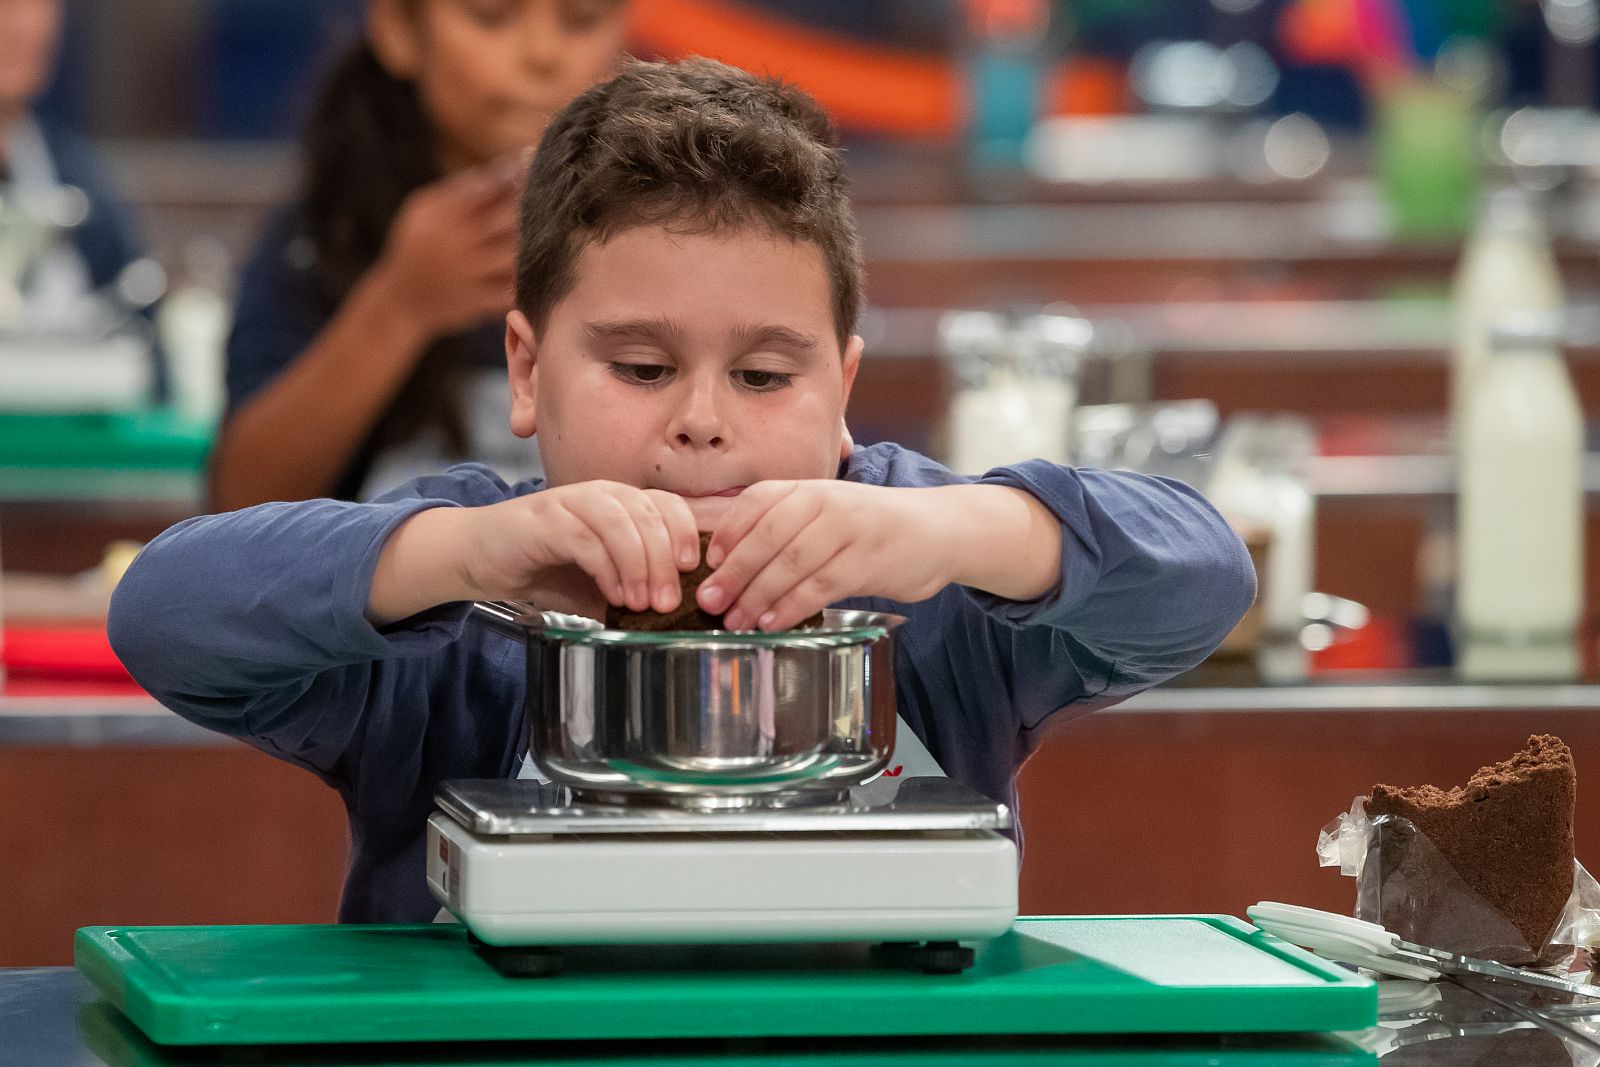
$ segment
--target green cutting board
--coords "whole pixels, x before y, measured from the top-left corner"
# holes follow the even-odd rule
[[[83,1045],[107,1067],[197,1067],[201,1063],[250,1065],[254,1067],[673,1067],[700,1067],[713,1062],[724,1067],[1110,1067],[1377,1067],[1379,1057],[1350,1040],[1331,1034],[1049,1036],[978,1036],[770,1039],[727,1039],[557,1042],[546,1041],[250,1046],[219,1049],[155,1045],[111,1005],[98,1001],[80,1006],[76,1023]]]
[[[155,1042],[166,1044],[310,1044],[351,1042],[1023,1034],[1243,1033],[1359,1030],[1376,1023],[1376,985],[1224,915],[1021,918],[1010,933],[980,947],[976,964],[961,975],[935,976],[883,967],[866,945],[584,947],[567,951],[565,973],[545,979],[503,977],[472,950],[460,925],[84,928],[75,936],[75,966]]]
[[[0,412],[0,467],[57,469],[64,468],[198,470],[204,462],[213,437],[212,427],[183,418],[170,410],[154,409],[140,412],[101,413],[28,414]]]

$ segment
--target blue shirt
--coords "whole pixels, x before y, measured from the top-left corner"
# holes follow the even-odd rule
[[[438,910],[423,877],[425,826],[437,785],[444,779],[509,777],[517,768],[525,697],[524,645],[468,621],[467,605],[447,605],[378,631],[365,618],[372,574],[384,541],[399,524],[426,507],[487,505],[543,488],[538,482],[508,486],[486,467],[469,463],[362,504],[322,500],[274,504],[184,521],[154,540],[138,557],[114,594],[108,623],[112,645],[137,680],[174,712],[315,772],[342,795],[350,819],[352,852],[339,918],[357,922],[425,922]],[[969,480],[896,445],[857,449],[840,475],[857,483],[914,488],[977,480],[1033,493],[1062,523],[1061,582],[1039,601],[1014,602],[955,585],[918,604],[858,598],[840,606],[892,611],[908,618],[895,637],[898,712],[952,778],[1014,805],[1016,771],[1052,727],[1145,689],[1199,663],[1233,627],[1254,597],[1254,571],[1239,538],[1196,492],[1176,481],[1029,461]]]

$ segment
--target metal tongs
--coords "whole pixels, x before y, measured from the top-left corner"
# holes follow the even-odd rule
[[[1538,1009],[1496,996],[1481,986],[1466,984],[1465,977],[1474,976],[1552,991],[1600,999],[1600,986],[1559,976],[1452,953],[1402,940],[1381,925],[1344,915],[1276,902],[1261,902],[1247,909],[1247,916],[1263,931],[1305,948],[1322,957],[1395,977],[1426,980],[1445,978],[1560,1039],[1599,1052],[1600,1040],[1553,1015],[1568,1013],[1559,1007]],[[1593,1005],[1595,1013],[1600,1015],[1600,1005]]]
[[[1543,972],[1501,964],[1404,941],[1383,926],[1349,916],[1277,902],[1261,902],[1247,909],[1247,916],[1259,928],[1325,958],[1365,968],[1394,977],[1429,980],[1448,975],[1476,975],[1557,992],[1600,998],[1600,986]]]

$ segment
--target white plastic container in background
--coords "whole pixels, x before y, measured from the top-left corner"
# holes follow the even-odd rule
[[[1572,677],[1578,666],[1575,639],[1582,606],[1584,583],[1583,423],[1579,403],[1560,351],[1562,320],[1560,314],[1525,312],[1507,317],[1490,328],[1490,354],[1467,405],[1457,444],[1460,483],[1457,502],[1458,558],[1456,629],[1460,671],[1467,677]]]
[[[1451,434],[1460,436],[1469,398],[1481,378],[1488,356],[1490,327],[1508,316],[1524,312],[1559,312],[1564,306],[1563,286],[1539,210],[1528,193],[1508,188],[1492,195],[1462,255],[1453,286],[1454,318],[1450,395]]]

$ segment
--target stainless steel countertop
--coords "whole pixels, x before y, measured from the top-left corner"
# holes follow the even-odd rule
[[[1600,684],[1497,685],[1462,684],[1441,680],[1416,683],[1397,679],[1379,682],[1352,681],[1289,685],[1237,686],[1172,685],[1155,689],[1095,714],[1099,716],[1243,713],[1360,713],[1388,710],[1422,712],[1466,710],[1532,712],[1600,709]],[[185,721],[148,697],[0,697],[0,747],[29,745],[79,747],[115,746],[186,747],[228,746],[239,742]]]

